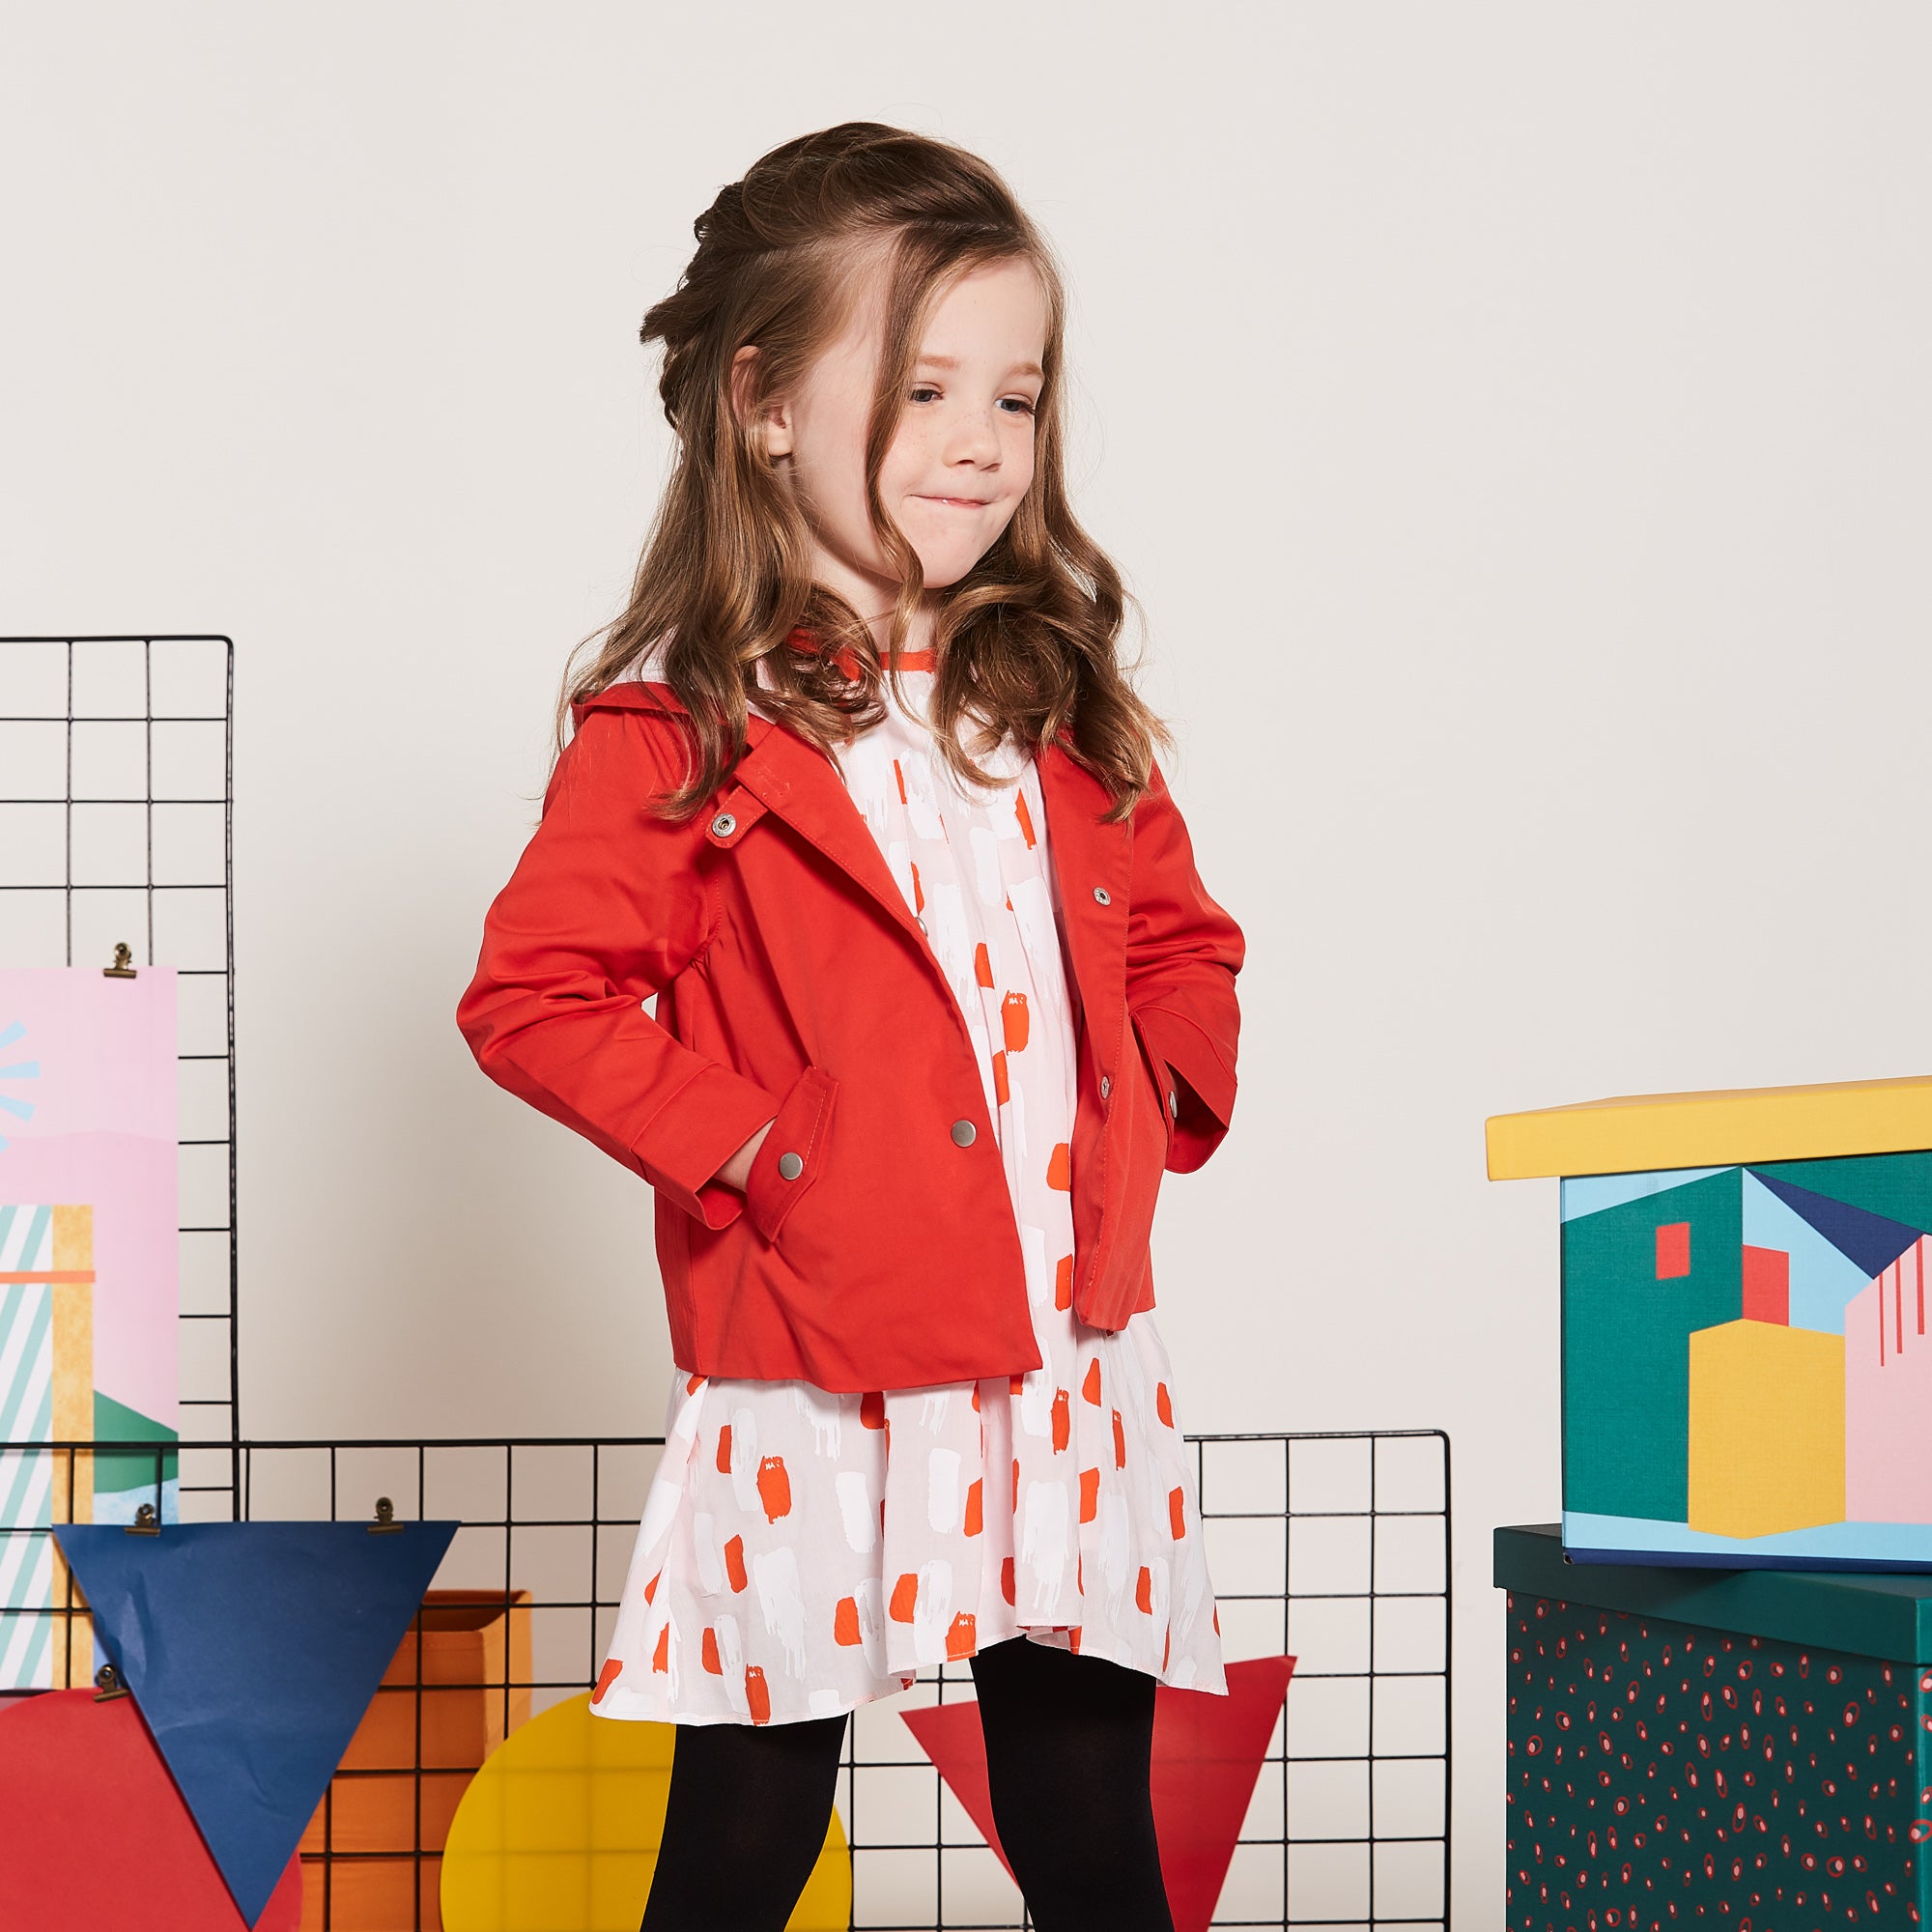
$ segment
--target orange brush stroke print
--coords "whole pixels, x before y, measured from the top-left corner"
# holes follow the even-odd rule
[[[1030,1031],[1030,1013],[1025,994],[1009,992],[1002,1003],[1001,1011],[1004,1044],[1008,1052],[1019,1052],[1027,1047]]]
[[[765,1674],[760,1666],[747,1665],[745,1675],[745,1687],[748,1706],[753,1723],[769,1722],[771,1715],[771,1701]]]
[[[790,1513],[792,1502],[790,1482],[783,1458],[770,1455],[761,1460],[756,1478],[756,1488],[768,1521],[775,1521]]]

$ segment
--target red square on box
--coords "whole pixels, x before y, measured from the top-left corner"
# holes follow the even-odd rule
[[[1743,1296],[1742,1319],[1782,1325],[1789,1325],[1789,1252],[1745,1245],[1743,1249]]]
[[[1690,1225],[1688,1221],[1658,1226],[1656,1233],[1656,1279],[1687,1277],[1690,1271]]]

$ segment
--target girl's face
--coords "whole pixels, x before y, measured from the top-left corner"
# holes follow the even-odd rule
[[[1025,261],[1010,260],[977,268],[958,278],[935,302],[879,480],[881,501],[919,557],[927,588],[942,589],[963,578],[1003,533],[1034,478],[1036,409],[1041,392],[1048,313],[1038,280]],[[813,533],[818,580],[869,616],[896,595],[897,578],[872,528],[866,500],[865,445],[881,345],[885,279],[876,273],[842,335],[826,350],[792,395],[774,403],[767,419],[767,448],[790,478]]]

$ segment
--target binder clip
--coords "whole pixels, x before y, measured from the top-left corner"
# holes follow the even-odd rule
[[[103,977],[131,980],[138,978],[138,972],[131,964],[131,949],[124,942],[115,945],[113,963],[102,969]]]
[[[97,1691],[94,1701],[100,1703],[128,1696],[129,1692],[112,1663],[104,1663],[96,1674],[94,1681],[97,1687]]]
[[[375,1520],[368,1525],[368,1534],[390,1534],[401,1533],[406,1525],[395,1520],[393,1501],[388,1496],[382,1496],[377,1500]]]
[[[143,1502],[138,1508],[133,1522],[127,1525],[126,1532],[130,1535],[158,1536],[159,1524],[155,1504]]]

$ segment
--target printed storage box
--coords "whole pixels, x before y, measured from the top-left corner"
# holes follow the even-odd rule
[[[1769,1572],[1716,1574],[1665,1567],[1567,1564],[1554,1525],[1496,1531],[1493,1581],[1508,1594],[1507,1925],[1515,1932],[1669,1932],[1694,1922],[1745,1932],[1822,1932],[1841,1927],[1921,1928],[1932,1915],[1932,1577]]]
[[[1563,1544],[1572,1557],[1732,1567],[1932,1570],[1932,1332],[1928,1332],[1928,1251],[1932,1233],[1932,1079],[1613,1100],[1489,1122],[1491,1178],[1562,1175]]]

